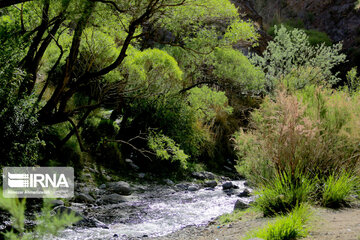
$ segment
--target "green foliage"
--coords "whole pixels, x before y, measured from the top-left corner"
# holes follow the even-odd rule
[[[275,215],[279,213],[286,213],[290,212],[295,208],[303,203],[309,202],[316,189],[317,182],[316,178],[310,178],[300,174],[292,175],[285,172],[280,172],[282,173],[277,174],[275,179],[263,185],[257,193],[258,197],[256,200],[255,205],[257,207],[264,213],[264,216],[268,216]]]
[[[359,95],[355,94],[351,96],[345,91],[334,91],[330,89],[308,86],[294,94],[288,93],[284,90],[277,93],[274,100],[266,98],[260,109],[252,113],[252,126],[254,130],[246,132],[239,132],[234,137],[235,147],[238,153],[239,161],[238,170],[257,184],[261,183],[266,179],[272,179],[276,171],[283,171],[293,174],[295,170],[306,175],[319,176],[328,176],[339,169],[357,169],[359,165],[359,157],[357,156],[359,135],[358,133]]]
[[[142,52],[132,48],[131,54],[127,58],[121,72],[125,76],[128,82],[127,91],[129,91],[131,95],[157,95],[178,92],[182,87],[182,72],[178,66],[176,60],[164,51],[157,49],[148,49]]]
[[[74,223],[78,222],[80,219],[74,212],[57,214],[53,215],[51,212],[52,207],[51,204],[51,199],[44,199],[44,204],[42,209],[41,214],[37,215],[36,220],[37,224],[35,228],[31,231],[25,230],[25,199],[21,200],[14,198],[5,198],[2,196],[0,196],[0,207],[10,213],[12,221],[12,226],[16,231],[9,231],[4,234],[5,239],[14,240],[47,239],[51,235],[55,236],[62,230],[66,227],[70,226]]]
[[[346,77],[349,91],[352,92],[357,92],[355,91],[359,90],[360,84],[360,76],[358,76],[357,67],[353,67],[347,74]]]
[[[268,29],[268,33],[272,36],[275,37],[275,31],[276,27],[278,28],[282,25],[289,31],[295,30],[293,29],[296,28],[303,30],[306,33],[309,38],[309,43],[313,46],[317,45],[322,44],[324,43],[325,45],[330,46],[332,45],[332,41],[326,33],[312,29],[309,30],[305,29],[304,23],[303,22],[299,20],[300,21],[286,21],[285,23],[279,24],[277,24],[273,26]]]
[[[311,218],[311,212],[308,205],[301,205],[293,210],[289,215],[278,216],[274,222],[270,222],[266,227],[256,230],[252,232],[247,235],[246,239],[258,238],[266,240],[285,240],[302,238],[308,236],[308,229],[307,224]]]
[[[264,51],[263,56],[254,55],[251,60],[253,64],[261,68],[266,73],[267,87],[270,92],[274,90],[280,79],[290,73],[293,69],[310,67],[317,70],[317,74],[320,74],[323,79],[330,84],[334,84],[338,82],[339,78],[331,72],[332,68],[345,60],[345,55],[340,53],[342,47],[341,43],[330,46],[325,46],[325,44],[314,46],[309,43],[309,38],[305,32],[296,28],[290,31],[283,26],[279,28],[275,27],[275,36],[274,40],[270,42],[266,50]]]
[[[206,86],[199,88],[197,87],[190,90],[187,99],[189,102],[190,108],[194,110],[196,118],[203,123],[213,127],[214,122],[219,115],[228,114],[232,114],[232,108],[228,104],[228,100],[224,92],[219,91],[215,91]]]
[[[247,57],[243,55],[240,51],[229,48],[216,48],[214,54],[215,59],[213,64],[214,66],[214,75],[218,78],[220,83],[224,82],[225,84],[229,84],[234,87],[238,88],[244,94],[258,94],[264,91],[265,78],[264,74],[260,69],[253,66],[250,62]]]
[[[186,169],[187,167],[187,161],[190,157],[184,153],[184,151],[179,148],[178,144],[175,143],[175,141],[168,137],[160,133],[155,133],[157,132],[151,131],[149,137],[148,142],[149,148],[155,152],[157,157],[163,160],[169,160],[172,162],[179,162],[182,169]]]
[[[32,95],[28,96],[19,96],[19,90],[21,83],[24,79],[26,74],[16,67],[16,63],[22,56],[18,49],[11,49],[10,45],[5,44],[4,46],[0,48],[0,62],[4,63],[0,67],[0,132],[2,133],[0,137],[0,143],[1,165],[8,165],[15,164],[19,166],[30,166],[35,164],[38,159],[38,154],[39,146],[44,143],[41,142],[38,136],[39,130],[40,130],[37,119],[37,111],[36,96]]]
[[[248,220],[260,217],[261,213],[255,208],[252,207],[245,210],[235,210],[231,213],[227,213],[221,216],[220,215],[219,221],[221,224],[225,224],[238,221],[241,220]]]
[[[339,174],[332,173],[324,182],[323,190],[322,195],[321,204],[326,207],[330,207],[335,208],[339,207],[345,203],[349,200],[350,196],[354,191],[358,183],[356,177],[352,174],[351,174],[344,171]]]
[[[175,95],[177,96],[161,96],[157,98],[141,99],[133,100],[124,110],[124,121],[121,126],[119,135],[130,137],[134,137],[140,132],[147,133],[149,129],[158,129],[162,131],[162,133],[175,141],[185,153],[193,158],[200,156],[209,138],[207,130],[197,123],[194,110],[187,105],[182,96]]]

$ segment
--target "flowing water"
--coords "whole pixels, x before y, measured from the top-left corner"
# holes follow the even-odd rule
[[[127,221],[109,224],[109,229],[98,228],[76,229],[71,229],[65,230],[59,239],[63,240],[68,239],[76,240],[95,239],[114,239],[115,234],[121,239],[162,236],[192,225],[205,225],[215,218],[225,213],[229,213],[233,210],[235,202],[240,199],[236,194],[228,195],[223,191],[221,186],[217,186],[214,190],[201,189],[195,192],[179,191],[173,191],[170,187],[162,186],[157,186],[139,195],[136,200],[128,202],[127,207],[121,206],[125,209],[132,209]],[[239,187],[238,192],[245,190],[244,181],[233,181],[233,183]],[[249,201],[249,198],[241,198],[245,202]]]

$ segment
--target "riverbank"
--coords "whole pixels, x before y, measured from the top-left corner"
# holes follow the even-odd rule
[[[347,240],[360,240],[360,207],[358,205],[351,208],[347,208],[336,210],[321,208],[314,208],[314,219],[310,222],[311,229],[307,238],[303,240],[332,240],[336,239]],[[218,220],[215,221],[206,226],[196,227],[188,227],[179,231],[163,237],[150,238],[156,240],[217,240],[238,240],[244,238],[249,231],[266,225],[271,219],[256,217],[258,218],[241,220],[229,224],[221,225]]]

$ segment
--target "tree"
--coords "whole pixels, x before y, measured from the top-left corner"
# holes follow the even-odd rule
[[[301,69],[297,74],[302,76],[303,69],[311,69],[311,73],[307,74],[310,78],[305,79],[300,86],[304,86],[308,83],[312,82],[316,79],[326,80],[327,83],[334,84],[339,81],[337,74],[333,74],[331,70],[335,66],[345,61],[346,56],[340,53],[342,46],[341,42],[332,46],[327,46],[324,44],[312,46],[308,40],[309,38],[305,32],[296,28],[289,31],[283,25],[279,28],[275,27],[275,36],[274,40],[270,42],[263,56],[254,55],[251,60],[254,65],[260,67],[266,74],[266,86],[268,91],[272,92],[275,88],[279,80],[294,72],[294,70]]]
[[[214,59],[214,50],[219,47],[229,47],[239,40],[255,42],[257,38],[255,27],[251,23],[241,21],[236,8],[227,0],[129,0],[116,0],[112,1],[96,0],[34,0],[30,1],[1,1],[3,16],[13,20],[9,24],[10,30],[1,36],[2,43],[12,45],[12,39],[20,39],[24,47],[22,48],[23,56],[16,67],[26,73],[16,94],[20,99],[34,94],[38,97],[34,107],[35,114],[42,125],[50,125],[68,121],[74,128],[63,140],[63,144],[74,134],[79,137],[78,131],[92,111],[101,107],[117,109],[122,107],[124,98],[147,94],[160,95],[175,90],[190,89],[199,81],[189,67],[194,60],[197,66],[204,64],[212,64],[212,60],[206,61],[207,56]],[[174,38],[170,41],[159,41],[157,47],[162,49],[141,49],[141,42],[150,32],[163,30],[169,32]],[[74,98],[80,95],[84,96],[82,104],[74,104]],[[185,65],[175,52],[186,54]],[[152,25],[152,30],[143,29],[145,25]]]

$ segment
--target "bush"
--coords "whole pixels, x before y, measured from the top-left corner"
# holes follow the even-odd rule
[[[273,41],[269,42],[267,49],[263,52],[263,56],[254,55],[251,59],[251,62],[256,66],[260,67],[266,74],[266,87],[269,92],[273,92],[276,88],[280,79],[290,73],[293,69],[310,67],[317,70],[317,73],[322,75],[325,80],[330,84],[335,84],[340,80],[337,75],[332,73],[333,67],[345,61],[346,56],[340,53],[342,47],[341,43],[330,46],[325,46],[325,44],[314,46],[309,43],[309,38],[305,32],[298,29],[288,30],[283,25],[279,28],[275,27],[275,37]]]
[[[169,160],[172,162],[178,162],[180,165],[181,169],[187,169],[187,161],[190,157],[184,153],[184,151],[179,148],[178,144],[175,143],[175,141],[168,137],[160,133],[152,132],[151,132],[149,136],[148,143],[150,149],[156,153],[156,156],[162,160]]]
[[[4,198],[1,194],[0,199],[0,207],[10,213],[11,217],[13,230],[11,231],[7,231],[4,235],[5,239],[14,240],[46,239],[48,239],[51,234],[55,236],[62,230],[66,227],[71,225],[79,221],[80,217],[76,216],[74,212],[68,213],[64,213],[53,215],[51,213],[52,206],[51,203],[51,199],[44,199],[44,204],[41,212],[36,218],[36,222],[37,224],[33,230],[29,231],[25,229],[25,199],[21,200],[14,198]]]
[[[261,239],[268,240],[286,240],[302,238],[307,236],[308,232],[308,228],[306,225],[310,219],[311,215],[308,205],[302,205],[296,208],[295,208],[293,212],[286,216],[279,216],[275,221],[270,223],[265,227],[250,233],[247,235],[246,239],[256,238],[256,237]]]
[[[311,179],[302,175],[298,174],[294,176],[286,173],[287,172],[282,172],[276,176],[276,178],[261,187],[259,192],[257,192],[258,198],[256,199],[255,206],[261,210],[264,214],[264,216],[268,216],[275,215],[279,213],[286,213],[290,212],[295,208],[303,203],[310,201],[312,196],[315,194],[316,186],[317,182],[316,179]]]
[[[275,37],[275,32],[276,26],[278,29],[282,25],[289,31],[294,30],[294,28],[297,28],[302,30],[306,33],[309,38],[309,43],[313,46],[320,44],[324,44],[328,46],[332,45],[332,41],[328,35],[324,32],[318,31],[313,29],[309,30],[305,29],[303,22],[299,21],[293,22],[295,21],[288,21],[284,23],[283,24],[277,24],[269,28],[268,31],[269,35]]]
[[[275,177],[274,173],[283,171],[294,176],[295,170],[310,177],[318,176],[321,178],[341,169],[358,169],[360,162],[359,156],[355,153],[359,150],[359,123],[358,125],[360,99],[357,93],[350,96],[346,92],[340,91],[336,92],[329,89],[309,86],[293,94],[282,90],[277,93],[274,100],[266,98],[260,108],[252,114],[252,124],[253,130],[247,131],[241,131],[235,134],[233,139],[239,159],[238,169],[247,177],[257,184]],[[251,176],[253,172],[259,174]]]
[[[339,174],[332,173],[324,182],[321,203],[325,207],[337,208],[345,204],[350,197],[352,193],[355,193],[355,188],[357,185],[357,179],[351,174],[344,171]]]

